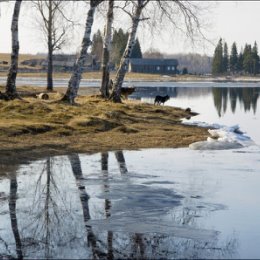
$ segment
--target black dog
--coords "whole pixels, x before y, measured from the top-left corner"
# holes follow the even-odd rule
[[[154,105],[158,104],[159,105],[162,103],[163,104],[168,100],[171,98],[167,95],[165,96],[161,96],[157,95],[155,98],[154,103]]]

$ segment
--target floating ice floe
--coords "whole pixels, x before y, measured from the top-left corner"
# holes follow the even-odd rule
[[[237,125],[230,127],[220,125],[216,124],[209,125],[209,124],[202,122],[194,122],[193,125],[197,125],[202,127],[213,128],[215,129],[209,129],[208,131],[212,137],[208,137],[206,141],[202,141],[193,143],[189,145],[189,148],[195,150],[218,150],[235,149],[245,147],[250,145],[254,143],[253,142],[249,136],[245,135],[245,133],[241,131],[240,130],[238,125]]]

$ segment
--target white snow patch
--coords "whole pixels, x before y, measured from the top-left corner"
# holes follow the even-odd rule
[[[240,130],[238,125],[232,126],[230,127],[217,124],[211,124],[211,125],[204,122],[196,122],[192,123],[185,123],[188,124],[197,125],[201,127],[214,128],[207,131],[210,133],[211,137],[208,137],[206,141],[202,141],[193,143],[189,145],[189,148],[195,150],[218,150],[235,149],[239,148],[246,147],[253,144],[253,142],[249,136],[245,135],[245,133]]]

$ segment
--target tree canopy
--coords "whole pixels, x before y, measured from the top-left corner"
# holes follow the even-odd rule
[[[114,32],[112,38],[112,39],[111,62],[117,66],[118,65],[123,54],[126,46],[127,44],[129,34],[126,32],[121,28],[117,29],[119,30],[114,30]],[[103,38],[100,30],[97,31],[97,32],[93,34],[92,47],[91,53],[96,56],[97,60],[100,61],[102,56],[103,44]],[[142,58],[142,53],[140,43],[137,37],[131,56],[131,58]]]
[[[215,49],[212,65],[212,75],[229,74],[246,74],[255,75],[260,72],[260,68],[258,51],[258,47],[255,41],[253,47],[249,44],[246,43],[244,48],[238,54],[236,42],[233,43],[231,47],[231,52],[229,56],[228,52],[228,48],[227,43],[220,39]]]

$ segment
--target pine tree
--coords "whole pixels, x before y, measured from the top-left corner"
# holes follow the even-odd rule
[[[131,56],[131,58],[142,58],[142,53],[140,44],[138,38],[137,38],[134,46],[133,49]]]
[[[230,58],[229,64],[230,62],[230,72],[232,73],[236,73],[238,70],[238,55],[236,43],[235,42],[232,44]]]
[[[258,72],[259,74],[259,63],[258,48],[257,43],[255,42],[253,47],[252,50],[252,72],[255,76]]]
[[[111,60],[114,64],[118,65],[120,61],[121,57],[122,56],[126,46],[128,37],[128,33],[124,33],[124,32],[121,28],[117,31],[116,29],[114,32],[112,40],[112,47],[111,56]]]
[[[221,74],[223,71],[223,47],[222,40],[220,37],[220,39],[215,49],[215,50],[212,63],[212,74],[215,75]]]
[[[252,74],[253,70],[253,64],[252,53],[252,49],[250,44],[246,44],[244,49],[243,58],[243,68],[246,73],[251,74]]]
[[[237,68],[238,72],[242,73],[243,71],[243,50],[241,50],[239,55],[238,58]]]
[[[121,28],[117,31],[116,29],[114,32],[112,42],[112,47],[111,60],[114,64],[119,65],[120,61],[126,47],[128,39],[128,35],[130,35],[126,32],[125,34]],[[137,37],[132,53],[131,58],[142,58],[142,54],[139,40]]]
[[[102,35],[100,30],[98,30],[93,36],[92,43],[91,54],[95,56],[96,58],[96,60],[101,61],[103,49],[103,42]]]
[[[229,64],[228,63],[228,47],[226,41],[224,44],[223,56],[222,67],[222,71],[223,73],[227,73],[228,71]]]

